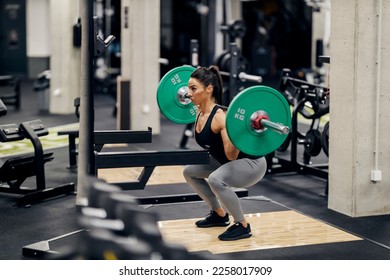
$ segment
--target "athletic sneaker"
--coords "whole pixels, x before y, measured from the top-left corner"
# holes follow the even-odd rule
[[[225,241],[229,241],[247,238],[252,237],[251,230],[249,222],[246,228],[240,223],[238,222],[228,228],[225,232],[218,236],[219,239]]]
[[[205,228],[208,227],[221,227],[228,226],[230,223],[229,216],[228,212],[224,217],[219,216],[216,212],[211,210],[209,215],[207,216],[203,219],[196,222],[195,223],[197,227]]]

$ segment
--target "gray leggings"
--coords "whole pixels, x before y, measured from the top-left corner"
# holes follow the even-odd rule
[[[244,214],[239,199],[234,191],[231,187],[238,188],[243,188],[251,186],[260,181],[265,175],[267,168],[267,163],[264,157],[257,159],[251,159],[245,158],[232,161],[222,165],[216,161],[213,157],[210,157],[210,163],[205,165],[188,165],[183,169],[183,174],[187,182],[200,197],[209,205],[212,210],[223,207],[233,216],[235,222],[242,222],[244,219]]]

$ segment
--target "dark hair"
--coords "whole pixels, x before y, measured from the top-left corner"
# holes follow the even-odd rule
[[[223,82],[218,67],[213,65],[208,68],[204,67],[200,67],[195,70],[191,75],[190,77],[196,79],[200,82],[206,87],[210,85],[210,83],[213,87],[213,96],[217,104],[222,104]]]

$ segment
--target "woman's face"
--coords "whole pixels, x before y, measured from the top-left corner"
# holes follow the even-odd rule
[[[198,105],[202,103],[202,101],[206,100],[206,99],[211,97],[212,87],[211,85],[207,86],[207,87],[197,79],[193,78],[190,78],[188,82],[188,87],[189,89],[188,96],[193,103],[194,105]]]

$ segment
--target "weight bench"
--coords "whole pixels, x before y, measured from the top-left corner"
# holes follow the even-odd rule
[[[35,166],[36,164],[34,155],[25,155],[27,156],[22,156],[8,159],[0,165],[1,174],[0,175],[0,182],[6,182],[10,187],[10,192],[21,193],[26,193],[30,191],[19,188],[25,180],[29,177],[35,176],[36,174]],[[43,158],[44,164],[54,159],[53,153],[44,153]],[[7,189],[2,190],[6,191]]]
[[[14,124],[0,125],[0,142],[8,142],[21,140],[27,138],[32,142],[34,149],[34,154],[31,154],[10,158],[0,164],[0,182],[8,184],[2,184],[0,188],[0,192],[19,194],[24,194],[18,198],[16,204],[19,206],[28,205],[41,200],[64,194],[69,194],[75,192],[75,187],[74,183],[70,183],[52,188],[46,188],[44,164],[54,159],[53,153],[44,153],[39,137],[48,135],[48,131],[43,125],[40,119],[31,121],[25,122],[19,125]],[[22,184],[28,177],[36,176],[36,189],[21,188]]]

